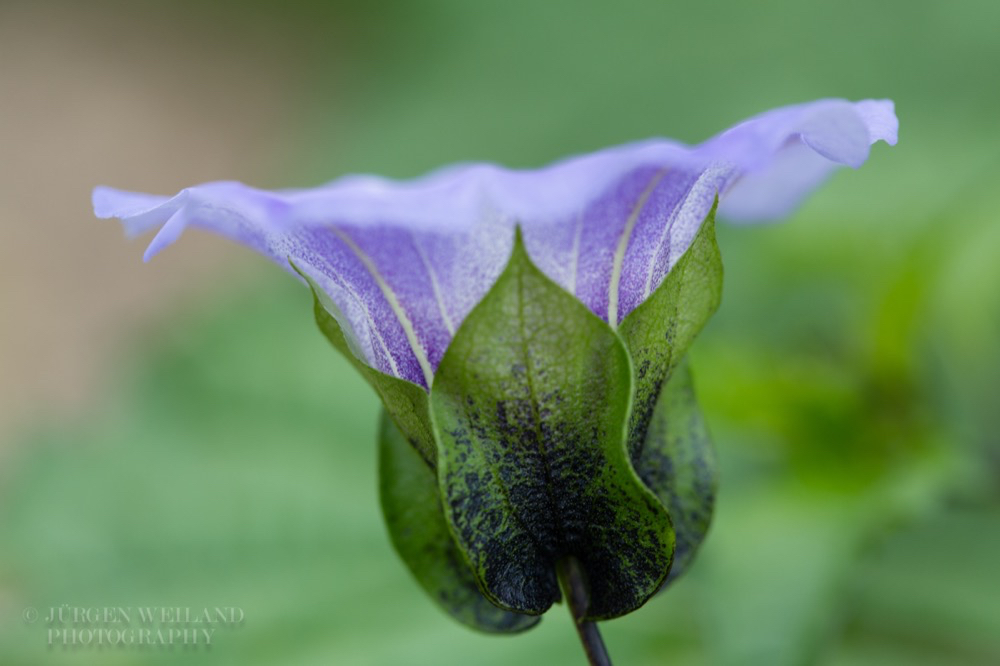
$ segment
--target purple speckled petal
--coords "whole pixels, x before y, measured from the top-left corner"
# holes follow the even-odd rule
[[[187,226],[206,228],[243,243],[289,268],[290,261],[326,291],[352,347],[372,367],[427,387],[457,327],[495,281],[510,254],[514,225],[521,225],[529,254],[546,274],[615,326],[656,288],[690,244],[718,194],[721,214],[736,219],[768,219],[787,213],[838,165],[861,166],[875,140],[895,144],[897,121],[890,101],[825,100],[767,111],[693,148],[663,138],[630,144],[564,160],[536,170],[509,170],[490,164],[455,165],[406,183],[370,176],[350,176],[314,189],[267,192],[229,181],[187,188],[172,198],[132,193],[99,186],[93,194],[96,215],[120,218],[130,236],[160,227],[145,254],[146,260],[177,239]]]

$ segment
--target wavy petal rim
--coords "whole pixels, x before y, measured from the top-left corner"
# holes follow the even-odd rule
[[[407,182],[366,175],[348,176],[312,189],[264,191],[231,181],[194,185],[169,198],[98,186],[92,196],[96,216],[120,219],[128,236],[159,229],[143,256],[147,260],[178,239],[188,226],[209,229],[250,247],[290,270],[290,261],[309,275],[336,303],[341,324],[354,335],[364,362],[383,372],[429,387],[435,370],[458,326],[498,277],[511,250],[514,225],[520,225],[531,259],[549,276],[615,327],[656,288],[689,246],[718,195],[720,216],[747,221],[771,219],[787,214],[838,166],[861,167],[876,140],[895,145],[899,126],[891,100],[849,101],[829,99],[775,109],[751,118],[694,147],[662,138],[642,141],[565,159],[539,169],[513,170],[486,163],[454,165]]]

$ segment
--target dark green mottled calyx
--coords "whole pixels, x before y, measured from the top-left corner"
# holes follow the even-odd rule
[[[464,624],[490,633],[512,633],[527,629],[538,623],[539,617],[506,611],[496,606],[480,592],[475,578],[464,556],[451,536],[443,511],[436,475],[394,424],[384,410],[381,417],[379,440],[379,480],[381,504],[387,528],[395,549],[424,590],[447,612]]]
[[[571,555],[579,560],[588,580],[590,597],[588,619],[616,618],[639,607],[660,587],[669,569],[674,548],[674,534],[666,508],[634,472],[624,444],[632,397],[632,367],[622,340],[606,323],[534,267],[518,235],[509,264],[492,289],[461,324],[437,371],[429,399],[438,448],[438,478],[446,519],[484,594],[501,608],[538,615],[559,598],[556,562]]]

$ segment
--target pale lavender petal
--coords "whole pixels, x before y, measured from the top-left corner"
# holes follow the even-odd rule
[[[874,141],[896,142],[896,122],[891,102],[824,100],[766,112],[692,148],[663,138],[631,144],[561,161],[536,170],[509,170],[490,164],[456,165],[405,183],[372,176],[350,176],[314,189],[266,192],[228,181],[190,187],[171,199],[98,188],[93,195],[96,215],[121,218],[130,234],[161,227],[146,253],[147,259],[177,239],[188,225],[210,229],[249,246],[289,268],[289,261],[320,285],[356,353],[372,367],[427,387],[457,327],[495,281],[510,254],[514,225],[522,226],[527,250],[542,271],[615,326],[656,288],[689,246],[718,194],[722,212],[738,218],[762,219],[786,213],[838,165],[860,166]]]
[[[856,103],[828,100],[791,108],[793,112],[777,119],[786,128],[784,139],[778,141],[779,132],[769,135],[768,142],[779,147],[770,153],[769,159],[756,168],[746,169],[734,177],[724,192],[719,211],[720,215],[732,221],[761,221],[778,218],[788,214],[841,164],[857,168],[867,159],[870,145],[880,140],[896,145],[898,126],[892,101],[886,100],[868,100]],[[772,128],[775,119],[766,114],[748,122]],[[780,109],[770,114],[787,111]]]
[[[129,192],[101,186],[94,189],[92,196],[92,203],[96,216],[103,218],[117,217],[121,220],[127,236],[134,237],[157,228],[163,224],[162,206],[170,201],[170,197]],[[179,208],[181,204],[177,202],[175,207]]]
[[[854,104],[855,108],[868,129],[871,143],[881,140],[891,145],[896,145],[898,138],[898,120],[895,114],[894,103],[890,100],[865,100]]]

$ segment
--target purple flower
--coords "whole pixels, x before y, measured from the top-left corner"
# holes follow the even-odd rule
[[[338,321],[353,352],[371,367],[427,388],[458,326],[494,283],[510,256],[515,225],[520,225],[528,253],[540,269],[614,327],[649,296],[685,252],[718,196],[720,214],[732,220],[761,220],[785,215],[839,165],[861,166],[875,140],[896,144],[897,122],[891,101],[824,100],[772,110],[746,121],[693,148],[665,139],[648,140],[567,159],[535,170],[511,170],[485,163],[451,166],[412,181],[400,182],[373,176],[349,176],[311,190],[261,191],[236,182],[214,182],[187,188],[172,197],[133,193],[98,186],[92,195],[96,216],[120,218],[129,236],[159,228],[144,256],[148,259],[176,240],[187,226],[207,228],[253,248],[287,268],[303,272],[325,293],[327,306]]]

